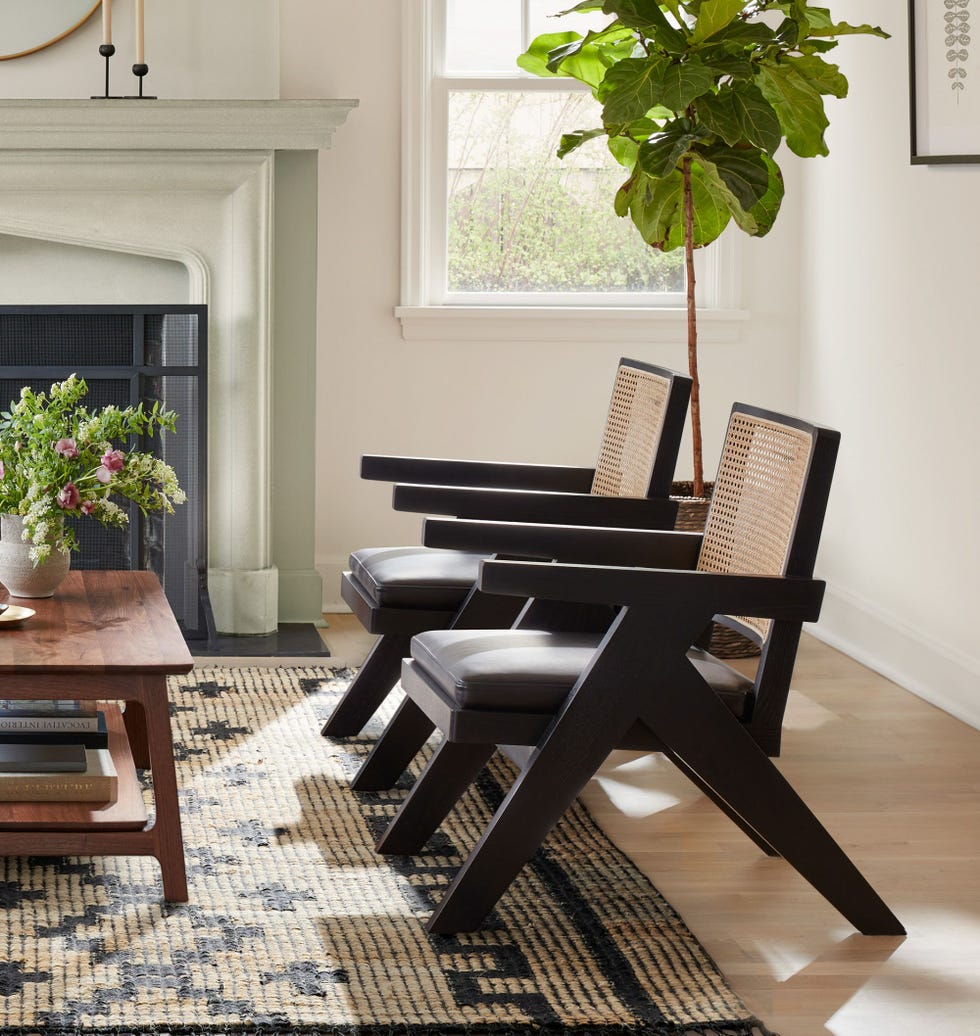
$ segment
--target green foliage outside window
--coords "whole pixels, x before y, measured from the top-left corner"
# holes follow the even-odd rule
[[[570,162],[559,161],[554,154],[553,134],[565,119],[579,116],[592,101],[590,95],[499,92],[462,92],[452,95],[448,216],[448,289],[457,292],[683,292],[684,280],[682,256],[651,251],[615,214],[613,199],[623,172],[600,141],[581,149]]]

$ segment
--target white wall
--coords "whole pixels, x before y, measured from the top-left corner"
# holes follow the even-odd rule
[[[281,0],[281,88],[283,97],[353,96],[361,101],[320,162],[320,201],[318,566],[324,575],[325,605],[334,607],[347,554],[360,546],[417,541],[420,518],[390,511],[390,486],[358,480],[359,456],[366,452],[399,453],[593,464],[617,359],[623,354],[682,368],[686,365],[685,329],[679,320],[675,345],[652,345],[645,341],[576,343],[403,341],[393,310],[399,301],[400,27],[395,5],[383,0],[354,5],[338,0]],[[742,255],[743,305],[753,312],[738,344],[703,344],[701,361],[706,413],[706,466],[713,471],[730,405],[736,397],[775,407],[795,408],[797,402],[798,330],[796,259],[799,170],[787,164],[789,195],[781,222],[767,240],[746,241]],[[689,471],[686,447],[681,467]]]
[[[975,311],[980,251],[980,164],[955,167],[909,165],[907,13],[882,0],[854,0],[843,13],[850,22],[875,22],[893,33],[892,40],[846,39],[835,52],[852,85],[849,98],[831,108],[830,159],[806,163],[803,222],[801,407],[843,431],[842,449],[819,565],[830,586],[818,634],[941,707],[980,727],[980,659],[976,587],[980,584],[980,554],[976,533],[980,523],[980,354]]]

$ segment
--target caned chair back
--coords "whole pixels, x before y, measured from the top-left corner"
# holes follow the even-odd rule
[[[668,495],[690,392],[690,380],[672,371],[623,358],[620,362],[614,385],[591,490],[592,495],[642,498]]]
[[[764,575],[784,575],[788,573],[817,439],[816,427],[751,408],[737,407],[733,409],[717,475],[698,565],[700,571]],[[771,620],[737,615],[736,621],[755,633],[762,642],[771,629]],[[812,557],[807,570],[793,574],[812,575]],[[822,524],[825,495],[817,519]]]

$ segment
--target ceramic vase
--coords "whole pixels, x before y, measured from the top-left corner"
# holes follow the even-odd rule
[[[0,581],[7,589],[11,597],[34,598],[50,597],[67,575],[70,565],[70,555],[54,549],[46,560],[36,567],[30,557],[31,543],[22,541],[23,523],[21,516],[2,514],[0,518]]]

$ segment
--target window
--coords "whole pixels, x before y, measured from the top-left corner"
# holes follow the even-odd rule
[[[646,245],[630,223],[613,212],[613,196],[626,175],[600,137],[560,160],[554,155],[562,132],[598,126],[599,108],[588,89],[573,80],[539,78],[520,71],[515,60],[537,34],[573,29],[581,33],[609,22],[601,12],[551,17],[563,4],[552,0],[409,0],[405,7],[405,65],[403,241],[403,305],[398,310],[406,337],[432,337],[433,321],[454,320],[454,336],[463,316],[497,317],[497,329],[485,337],[500,335],[500,321],[522,319],[536,322],[534,337],[548,337],[547,321],[558,338],[568,334],[557,326],[575,319],[586,337],[597,318],[607,321],[619,313],[630,322],[656,306],[664,318],[684,306],[683,254],[661,253]],[[702,304],[718,306],[722,248],[714,246],[697,275]],[[410,334],[409,321],[427,320],[424,330]]]

